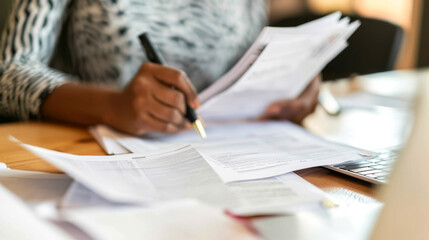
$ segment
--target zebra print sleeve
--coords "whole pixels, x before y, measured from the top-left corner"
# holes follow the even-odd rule
[[[40,106],[45,97],[69,78],[66,74],[61,73],[49,68],[48,64],[53,53],[54,47],[62,26],[62,19],[68,5],[69,0],[16,0],[6,28],[0,41],[0,115],[15,119],[23,120],[36,119],[40,118]]]

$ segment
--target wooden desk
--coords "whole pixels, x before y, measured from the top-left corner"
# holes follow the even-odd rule
[[[88,132],[86,128],[43,122],[25,122],[21,123],[16,123],[0,125],[0,161],[6,163],[9,168],[24,170],[28,170],[50,172],[60,172],[56,168],[47,163],[23,149],[13,142],[9,141],[8,136],[11,135],[26,143],[58,151],[75,154],[84,155],[104,155],[103,151]],[[426,77],[429,73],[403,72],[395,72],[365,76],[353,81],[342,81],[326,84],[338,95],[351,92],[356,90],[363,89],[378,93],[403,97],[410,97],[414,96],[417,88],[419,78]],[[370,184],[323,168],[312,168],[296,172],[302,177],[313,184],[325,190],[333,188],[343,188],[369,196],[374,198],[376,186]],[[333,121],[319,108],[315,114],[306,119],[305,126],[312,131],[322,136],[333,129],[338,122]]]

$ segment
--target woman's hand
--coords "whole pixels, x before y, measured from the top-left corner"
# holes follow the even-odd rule
[[[171,68],[151,63],[145,63],[131,82],[117,97],[112,98],[111,104],[113,116],[107,117],[106,124],[131,134],[140,135],[149,132],[174,133],[191,128],[190,124],[184,117],[185,111],[185,100],[191,108],[198,108],[200,104],[198,100],[196,91],[192,84],[184,72]]]
[[[314,112],[318,102],[318,96],[322,78],[319,73],[312,81],[298,98],[292,99],[281,100],[273,103],[267,108],[265,113],[259,118],[262,120],[267,120],[271,119],[280,120],[288,120],[298,124],[301,124],[304,118],[313,112]]]

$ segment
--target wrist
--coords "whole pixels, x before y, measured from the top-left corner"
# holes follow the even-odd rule
[[[116,109],[110,104],[114,102],[119,91],[113,89],[96,86],[91,86],[73,83],[67,83],[55,89],[44,101],[41,108],[43,118],[51,120],[69,123],[73,123],[83,125],[91,125],[103,123],[107,124],[114,119]]]
[[[103,112],[99,115],[101,116],[100,123],[111,126],[116,124],[114,124],[114,122],[117,117],[118,117],[120,108],[121,93],[117,91],[110,91],[106,93],[104,103],[105,101],[105,106]]]

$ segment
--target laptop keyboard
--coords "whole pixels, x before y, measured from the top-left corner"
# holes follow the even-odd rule
[[[399,153],[394,150],[385,150],[383,151],[378,151],[380,154],[373,158],[359,161],[352,161],[330,166],[326,166],[327,168],[367,181],[374,183],[386,183],[391,172],[394,163],[397,158]]]

